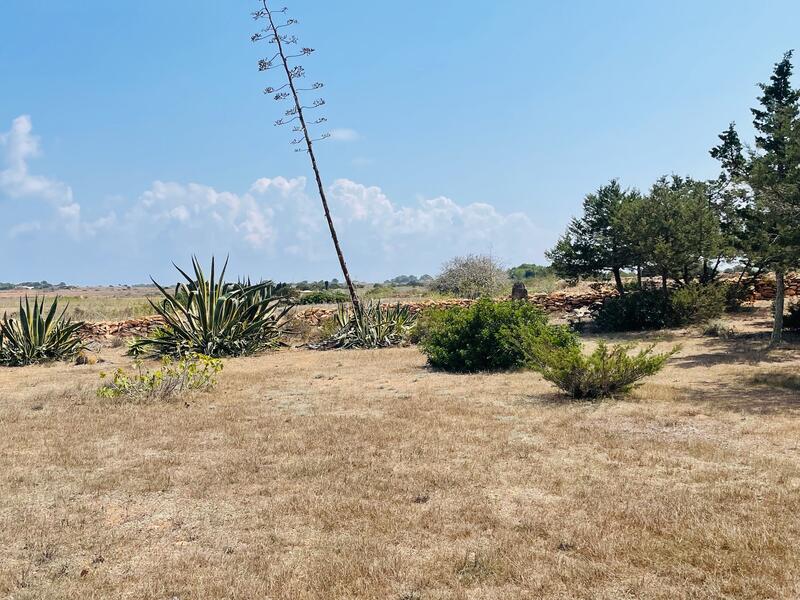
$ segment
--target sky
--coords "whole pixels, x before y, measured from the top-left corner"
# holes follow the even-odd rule
[[[542,261],[585,195],[613,178],[646,190],[658,176],[674,172],[708,179],[718,174],[708,152],[729,122],[736,121],[744,139],[751,139],[750,112],[763,82],[786,50],[799,46],[800,3],[795,0],[556,1],[522,0],[411,0],[404,2],[283,0],[298,23],[293,33],[316,53],[303,61],[309,83],[321,80],[331,138],[317,145],[319,163],[351,273],[357,280],[380,281],[401,274],[435,274],[447,258],[466,253],[492,254],[507,265]],[[249,41],[259,26],[249,15],[259,4],[250,0],[142,0],[122,2],[75,0],[57,3],[3,0],[0,44],[0,281],[47,280],[89,285],[176,280],[172,262],[186,266],[192,257],[230,256],[230,274],[286,281],[341,278],[306,155],[292,151],[290,130],[272,126],[285,110],[261,90],[282,84],[277,72],[258,73],[257,60],[270,56],[271,45]]]

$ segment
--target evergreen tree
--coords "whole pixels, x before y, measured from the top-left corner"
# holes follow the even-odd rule
[[[620,218],[622,208],[626,203],[634,201],[641,196],[637,190],[623,190],[617,180],[613,180],[608,184],[586,196],[583,203],[583,217],[573,218],[566,231],[553,249],[546,253],[547,258],[551,260],[554,271],[560,276],[570,279],[610,272],[614,278],[617,289],[623,295],[625,291],[621,276],[622,269],[635,265],[635,258],[630,242],[626,236]]]
[[[782,338],[784,303],[784,276],[787,270],[797,266],[800,261],[800,234],[797,229],[800,216],[800,90],[794,89],[791,83],[792,67],[790,50],[776,66],[768,84],[759,84],[763,94],[759,99],[760,107],[752,109],[753,123],[756,130],[756,151],[751,154],[748,172],[748,180],[754,192],[756,210],[763,220],[763,225],[769,246],[767,256],[776,273],[776,294],[774,306],[773,344],[781,343]]]
[[[667,294],[667,283],[670,278],[687,285],[697,277],[702,284],[712,280],[728,250],[722,230],[719,210],[712,201],[707,183],[674,175],[670,177],[663,176],[654,184],[648,196],[638,205],[633,205],[634,213],[625,216],[631,230],[627,237],[638,236],[634,249],[644,263],[661,276],[663,288]]]

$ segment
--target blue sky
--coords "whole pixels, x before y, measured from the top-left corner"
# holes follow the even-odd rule
[[[731,119],[749,138],[750,108],[781,53],[799,44],[800,3],[790,0],[762,3],[728,0],[645,2],[630,0],[547,2],[531,0],[405,2],[284,0],[300,23],[295,33],[318,52],[304,63],[310,79],[324,81],[325,112],[335,136],[319,146],[319,158],[351,270],[358,279],[379,280],[403,273],[435,273],[443,261],[455,254],[492,252],[508,264],[540,261],[588,192],[617,176],[626,185],[646,188],[661,174],[673,172],[711,178],[717,171],[707,151]],[[251,44],[253,2],[206,0],[79,1],[52,3],[5,0],[0,28],[0,280],[44,279],[82,283],[142,282],[150,275],[173,281],[172,260],[185,265],[191,255],[230,254],[233,273],[287,280],[334,278],[338,272],[303,155],[292,152],[289,132],[271,126],[283,110],[260,91],[273,81],[255,67],[272,46]]]

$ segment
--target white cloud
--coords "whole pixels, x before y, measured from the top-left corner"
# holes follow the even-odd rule
[[[351,142],[361,139],[361,135],[356,130],[347,128],[339,128],[330,130],[330,139],[334,141]]]
[[[119,251],[138,265],[163,262],[165,254],[174,259],[193,253],[222,252],[250,258],[252,264],[272,270],[270,276],[288,278],[335,276],[338,267],[316,189],[303,177],[278,177],[257,179],[243,193],[218,190],[205,184],[157,181],[132,201],[117,197],[113,203],[123,206],[118,213],[87,217],[66,183],[29,174],[28,161],[39,153],[39,140],[33,135],[29,117],[16,118],[10,131],[0,137],[5,154],[4,170],[0,171],[0,199],[25,197],[47,201],[16,224],[6,218],[6,233],[18,243],[38,244],[65,230],[73,243],[62,245],[85,257],[86,243],[97,256]],[[549,241],[524,213],[507,213],[488,203],[463,204],[444,196],[421,198],[412,203],[399,203],[390,199],[380,187],[364,185],[348,179],[337,179],[327,189],[329,202],[344,249],[354,275],[365,279],[400,273],[434,272],[444,260],[458,254],[489,251],[510,262],[536,259]]]
[[[24,198],[43,199],[59,204],[72,204],[72,191],[70,187],[59,181],[40,176],[30,174],[28,164],[29,159],[34,158],[40,155],[39,138],[32,134],[32,120],[27,114],[16,118],[12,123],[10,131],[0,135],[0,145],[3,149],[5,168],[0,169],[0,194],[13,198]]]

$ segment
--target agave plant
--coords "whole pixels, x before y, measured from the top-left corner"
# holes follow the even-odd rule
[[[83,322],[73,322],[65,316],[67,306],[58,314],[58,297],[55,298],[46,312],[44,306],[45,298],[35,297],[32,308],[26,295],[24,305],[20,298],[18,319],[4,314],[0,327],[0,364],[11,366],[22,366],[71,357],[81,349],[82,343],[77,331],[83,326]]]
[[[343,303],[339,304],[337,312],[334,316],[336,332],[328,338],[317,344],[311,345],[311,348],[320,350],[358,348],[379,348],[397,345],[403,342],[416,321],[416,314],[410,312],[409,308],[398,303],[393,306],[381,305],[380,300],[368,304],[349,308]]]
[[[273,282],[264,282],[253,285],[248,282],[226,283],[224,278],[227,267],[227,259],[217,279],[214,259],[212,257],[210,277],[206,278],[197,258],[193,257],[193,277],[175,265],[185,280],[177,285],[173,293],[152,280],[164,298],[158,303],[150,301],[153,308],[165,321],[165,325],[157,330],[149,337],[137,340],[131,344],[130,354],[150,356],[182,356],[193,353],[216,357],[247,355],[278,346],[283,331],[284,319],[291,306],[285,298],[273,296]]]

